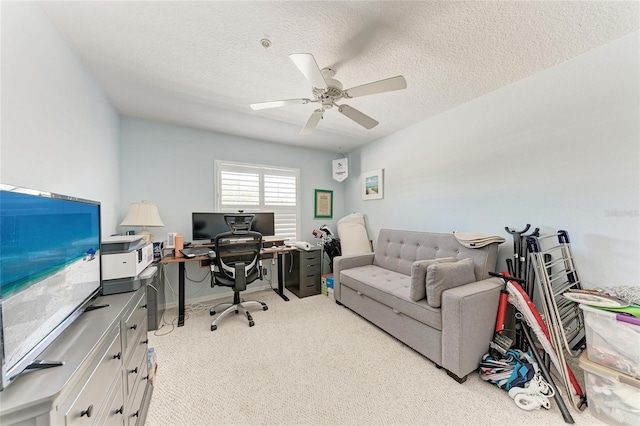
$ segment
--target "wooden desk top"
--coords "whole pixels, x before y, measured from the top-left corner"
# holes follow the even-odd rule
[[[205,255],[206,256],[198,256],[190,258],[184,257],[185,256],[179,257],[175,257],[175,256],[171,254],[172,255],[166,255],[161,259],[160,263],[165,264],[175,263],[188,262],[205,260],[209,260],[209,257]]]
[[[177,263],[184,262],[191,262],[195,261],[210,260],[209,256],[206,255],[189,258],[183,256],[181,257],[176,257],[173,255],[166,255],[161,259],[160,263],[165,264]],[[261,254],[275,254],[279,252],[286,252],[298,250],[296,247],[284,246],[277,246],[273,247],[266,247],[261,250]]]

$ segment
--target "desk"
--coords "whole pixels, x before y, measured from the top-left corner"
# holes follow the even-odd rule
[[[208,256],[199,256],[191,258],[181,257],[176,257],[172,255],[167,255],[161,261],[162,264],[178,264],[178,327],[183,326],[185,317],[185,264],[189,262],[211,261]],[[262,248],[261,254],[276,254],[278,257],[278,289],[273,290],[282,297],[286,301],[290,301],[284,294],[284,261],[283,257],[285,253],[294,250],[298,250],[294,247],[283,246],[269,247]],[[271,239],[263,239],[263,245],[271,245],[277,242],[282,242],[285,240]]]
[[[278,265],[278,285],[277,289],[272,289],[285,301],[289,301],[289,299],[284,293],[284,278],[286,275],[285,267],[286,269],[286,263],[284,257],[288,252],[299,250],[294,247],[281,246],[276,248],[267,248],[262,250],[262,253],[269,254],[269,253],[277,255]]]

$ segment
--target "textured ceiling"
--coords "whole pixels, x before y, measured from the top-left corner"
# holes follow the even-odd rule
[[[88,66],[117,110],[123,115],[282,143],[345,152],[421,121],[621,37],[640,28],[640,2],[580,1],[497,1],[475,2],[441,1],[384,2],[368,1],[288,1],[114,2],[42,2],[48,15]],[[344,102],[381,122],[378,126],[368,131],[334,110],[328,110],[313,135],[302,136],[298,133],[316,106],[311,104],[256,111],[249,109],[249,103],[292,98],[311,98],[311,86],[289,58],[290,53],[313,53],[320,67],[331,67],[346,88],[402,74],[407,80],[407,89],[352,99]],[[265,50],[259,40],[269,38],[272,46]]]

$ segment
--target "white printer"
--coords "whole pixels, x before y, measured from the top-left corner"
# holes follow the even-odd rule
[[[137,290],[141,284],[139,276],[153,261],[153,245],[144,241],[142,235],[127,235],[125,236],[112,236],[104,238],[101,245],[102,278],[103,282],[103,294],[105,295]]]

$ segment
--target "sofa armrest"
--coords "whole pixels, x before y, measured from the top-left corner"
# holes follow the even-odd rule
[[[504,289],[504,281],[498,278],[490,278],[443,291],[442,296],[442,359],[443,367],[461,378],[478,368],[483,355],[488,352],[490,342],[493,337],[501,289]]]
[[[335,257],[333,261],[334,285],[334,297],[337,302],[340,302],[341,298],[340,275],[340,271],[351,268],[369,265],[373,264],[374,253],[365,253],[363,254],[355,254]]]

